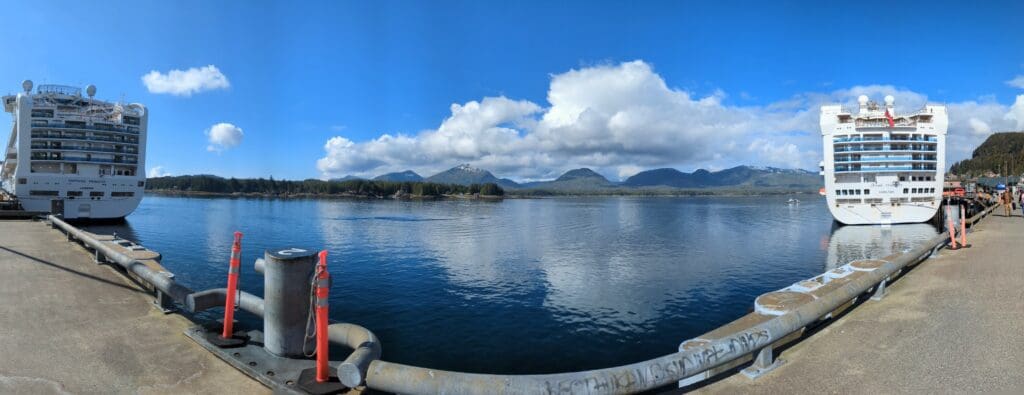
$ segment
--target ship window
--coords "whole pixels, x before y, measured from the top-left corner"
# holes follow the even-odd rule
[[[23,185],[27,184],[27,178],[20,178],[18,179],[18,183],[19,185]]]
[[[855,190],[855,194],[858,195],[860,195],[860,190]]]
[[[910,192],[915,194],[918,193],[918,188],[912,188],[912,192]]]
[[[34,190],[30,191],[30,196],[58,196],[60,192],[56,191]]]
[[[102,197],[104,196],[104,192],[102,191],[93,191],[88,195],[91,197]]]
[[[67,196],[72,197],[79,197],[83,195],[82,191],[68,191],[67,194]]]
[[[144,187],[145,183],[145,181],[139,181],[138,183],[138,187]]]
[[[903,191],[904,194],[907,194],[908,193],[908,189],[906,188],[904,188]]]
[[[134,196],[134,192],[112,192],[111,195],[113,197],[130,197]]]
[[[864,189],[864,194],[866,195],[870,194],[870,190],[868,189]]]
[[[906,177],[904,176],[900,176],[899,179],[899,181],[906,181]]]

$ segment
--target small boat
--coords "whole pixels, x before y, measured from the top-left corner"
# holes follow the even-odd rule
[[[791,198],[786,202],[790,205],[795,205],[800,203],[799,199]]]

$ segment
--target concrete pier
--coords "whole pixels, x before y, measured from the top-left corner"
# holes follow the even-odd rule
[[[192,323],[178,314],[165,315],[155,308],[150,295],[110,267],[96,264],[88,251],[67,241],[66,236],[41,222],[25,221],[0,221],[0,357],[0,393],[52,394],[61,393],[269,393],[268,389],[217,358],[182,334]]]
[[[864,393],[1015,393],[1024,388],[1024,237],[1024,217],[1003,217],[998,209],[968,234],[971,248],[954,251],[944,250],[937,257],[927,260],[888,288],[884,299],[865,303],[835,322],[783,352],[780,357],[786,362],[772,372],[754,380],[735,374],[699,389],[699,393]]]

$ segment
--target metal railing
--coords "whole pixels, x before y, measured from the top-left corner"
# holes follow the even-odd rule
[[[32,127],[34,129],[44,129],[67,130],[97,131],[104,132],[121,133],[135,135],[139,134],[139,130],[133,130],[130,128],[122,126],[100,127],[87,125],[75,126],[71,126],[60,124],[51,124],[39,125],[33,122]]]

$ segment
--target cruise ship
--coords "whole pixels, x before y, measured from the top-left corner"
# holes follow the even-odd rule
[[[827,204],[835,220],[847,225],[916,223],[926,222],[935,216],[942,200],[943,170],[945,166],[945,140],[948,123],[946,108],[940,105],[927,105],[910,113],[896,113],[893,96],[886,96],[882,105],[872,101],[866,96],[859,96],[857,110],[847,109],[840,105],[821,106],[820,121],[824,150],[824,159],[820,166],[824,181]]]
[[[85,88],[86,98],[80,88],[56,85],[39,85],[34,94],[31,80],[22,83],[23,92],[2,97],[5,111],[13,115],[13,123],[0,175],[5,190],[27,211],[56,213],[67,219],[110,219],[123,218],[135,210],[142,199],[145,182],[144,168],[148,111],[144,105],[114,103],[95,99],[96,87],[91,85]]]

